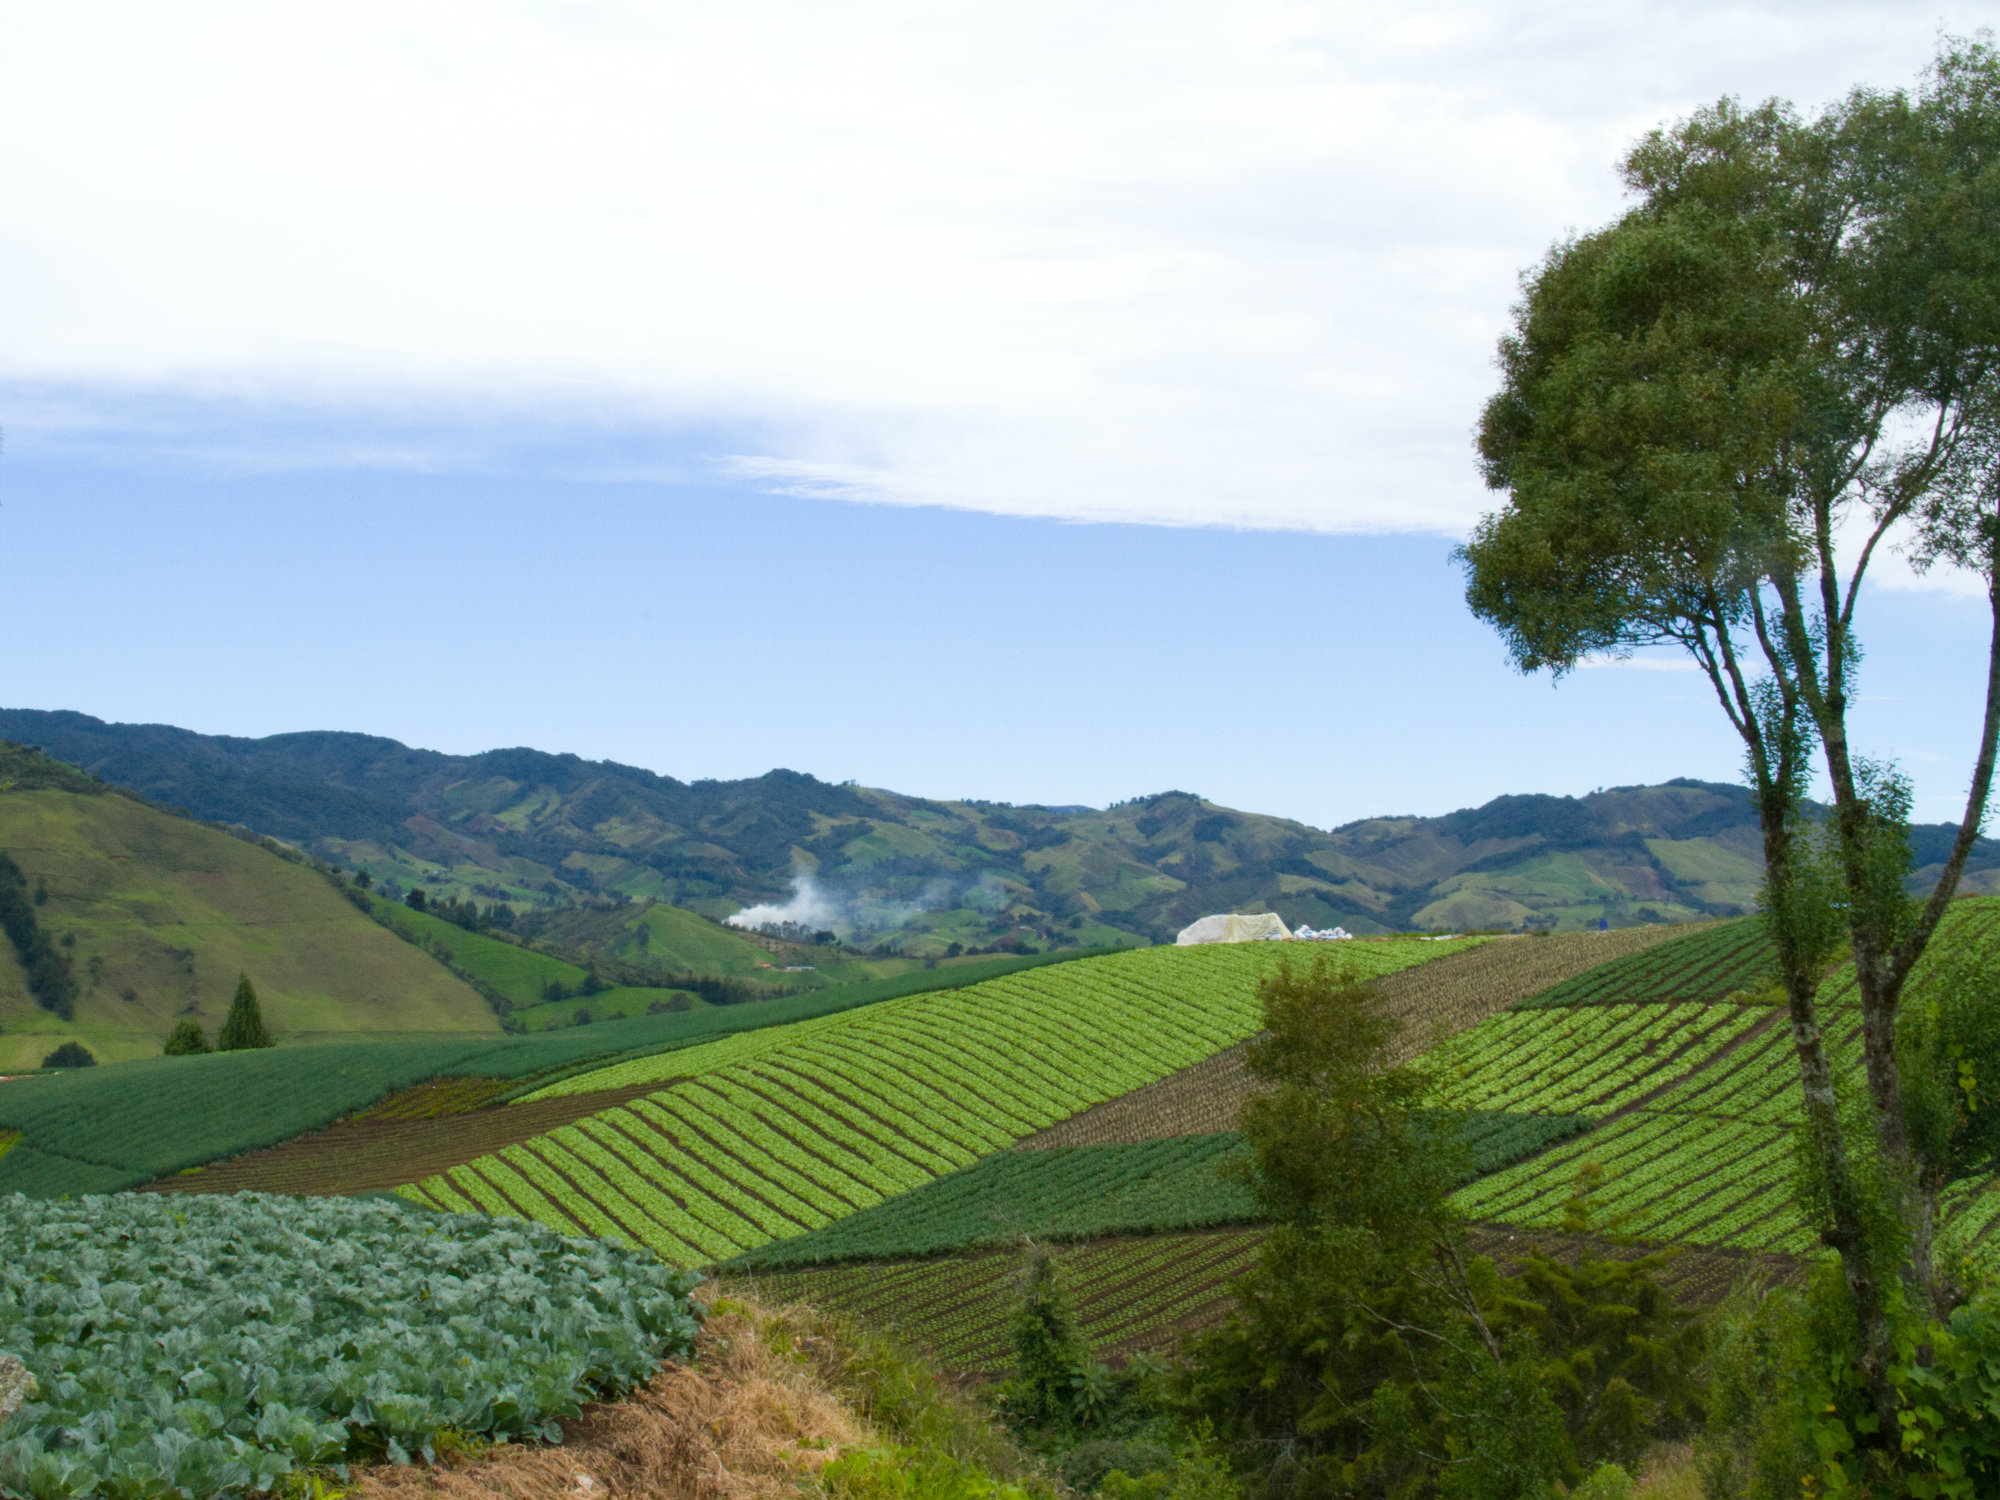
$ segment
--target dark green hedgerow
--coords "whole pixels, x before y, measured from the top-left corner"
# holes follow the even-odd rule
[[[1077,1240],[1116,1234],[1160,1232],[1253,1222],[1260,1216],[1247,1190],[1222,1168],[1247,1154],[1238,1135],[1216,1134],[1175,1137],[1148,1142],[1001,1152],[806,1235],[759,1247],[730,1263],[730,1269],[749,1270],[864,1260],[906,1259],[1009,1243],[1026,1236],[1039,1240]],[[1583,1117],[1474,1112],[1462,1117],[1469,1178],[1497,1170],[1590,1126]]]
[[[1716,1002],[1740,991],[1760,988],[1772,980],[1773,948],[1761,923],[1753,917],[1721,924],[1615,959],[1519,1002],[1517,1009],[1616,1003],[1670,1001]]]

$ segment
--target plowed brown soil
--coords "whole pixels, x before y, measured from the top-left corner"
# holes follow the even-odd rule
[[[462,1113],[415,1118],[354,1117],[295,1140],[157,1181],[141,1191],[225,1194],[243,1190],[289,1194],[340,1195],[383,1190],[421,1179],[679,1081],[665,1080],[521,1104],[488,1106]]]

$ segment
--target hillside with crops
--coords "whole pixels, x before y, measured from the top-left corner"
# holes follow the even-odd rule
[[[499,1274],[475,1225],[515,1237],[493,1243],[576,1307],[578,1336],[658,1339],[678,1314],[674,1282],[655,1306],[588,1300],[559,1246],[595,1247],[589,1275],[631,1284],[640,1263],[721,1277],[725,1295],[811,1305],[891,1334],[960,1377],[1001,1381],[1012,1373],[1025,1247],[1054,1247],[1080,1336],[1099,1360],[1161,1355],[1227,1316],[1272,1233],[1236,1117],[1260,1086],[1247,1065],[1267,980],[1314,969],[1365,981],[1401,1032],[1394,1053],[1426,1076],[1429,1127],[1458,1141],[1458,1202],[1477,1249],[1510,1266],[1525,1254],[1680,1247],[1661,1283],[1692,1306],[1715,1302],[1748,1275],[1796,1280],[1813,1253],[1787,1147],[1799,1120],[1797,1075],[1760,925],[1743,921],[1559,935],[1160,947],[1070,959],[1012,959],[1012,972],[876,982],[745,1005],[690,1008],[544,1033],[292,1048],[122,1064],[0,1085],[0,1189],[45,1205],[15,1223],[38,1246],[79,1232],[62,1199],[103,1192],[135,1248],[226,1235],[272,1258],[303,1234],[333,1233],[407,1263],[430,1223],[460,1240],[467,1288]],[[392,1409],[363,1406],[336,1380],[265,1453],[328,1453],[373,1422],[379,1445],[416,1457],[464,1407],[383,1353],[379,1368],[429,1394]],[[1916,1004],[1939,965],[2000,964],[2000,900],[1957,902],[1912,993]],[[2000,1184],[1978,1174],[1949,1194],[1947,1235],[1969,1264],[2000,1256]],[[597,1373],[550,1375],[512,1419],[530,1437],[590,1390],[629,1386],[634,1355]],[[1844,1071],[1858,1068],[1851,972],[1835,965],[1820,986],[1831,1045]],[[456,1339],[470,1391],[525,1334],[499,1325]],[[174,1291],[197,1328],[217,1329],[233,1303],[194,1277]],[[138,1365],[104,1411],[143,1400],[157,1368]],[[200,1432],[230,1432],[232,1396],[217,1392]],[[223,1461],[207,1437],[186,1447],[182,1473]],[[143,1342],[152,1323],[136,1310],[104,1334]],[[37,1293],[36,1318],[62,1318],[72,1291]],[[84,1455],[107,1471],[130,1456],[110,1438]],[[218,1206],[165,1220],[144,1202]],[[314,1280],[302,1274],[282,1295],[309,1300]]]

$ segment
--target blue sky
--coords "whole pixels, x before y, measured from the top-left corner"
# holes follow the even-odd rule
[[[1245,4],[585,3],[148,6],[84,1],[16,16],[0,69],[0,129],[17,148],[0,218],[0,585],[27,644],[0,667],[0,701],[243,734],[346,727],[455,751],[519,743],[629,761],[683,777],[753,775],[775,764],[930,795],[1093,803],[1174,787],[1323,825],[1381,812],[1438,813],[1504,793],[1736,774],[1737,755],[1699,677],[1653,666],[1585,669],[1558,688],[1518,678],[1462,606],[1449,548],[1482,507],[1468,441],[1518,272],[1559,235],[1617,211],[1612,162],[1637,132],[1724,92],[1823,102],[1855,83],[1906,84],[1946,29],[1983,19],[1885,4]],[[1860,736],[1914,774],[1922,818],[1951,817],[1970,760],[1984,603],[1891,566],[1871,600]]]
[[[755,775],[775,764],[925,795],[1096,804],[1171,787],[1325,826],[1383,812],[1439,813],[1507,792],[1573,793],[1682,775],[1734,780],[1738,758],[1701,677],[1631,666],[1580,670],[1558,687],[1511,671],[1495,638],[1464,611],[1449,538],[1079,523],[772,495],[739,482],[567,478],[549,450],[502,475],[333,467],[245,473],[161,454],[42,452],[23,435],[0,466],[0,587],[33,650],[8,654],[3,701],[248,736],[305,728],[358,729],[455,752],[521,743],[646,766],[680,777]],[[1923,817],[1947,818],[1970,759],[1986,612],[1975,600],[1936,592],[1876,592],[1858,723],[1870,749],[1902,758],[1924,795]],[[239,417],[208,440],[260,450],[270,432]]]

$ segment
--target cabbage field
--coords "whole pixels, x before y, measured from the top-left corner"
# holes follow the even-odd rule
[[[697,1327],[691,1278],[625,1246],[562,1237],[538,1225],[426,1214],[383,1200],[300,1200],[254,1196],[187,1198],[133,1195],[49,1203],[14,1195],[0,1200],[0,1351],[24,1362],[38,1389],[18,1412],[0,1423],[0,1492],[35,1497],[157,1497],[267,1490],[288,1472],[379,1456],[406,1462],[448,1431],[504,1438],[554,1438],[583,1402],[648,1380],[664,1356],[690,1353]]]

